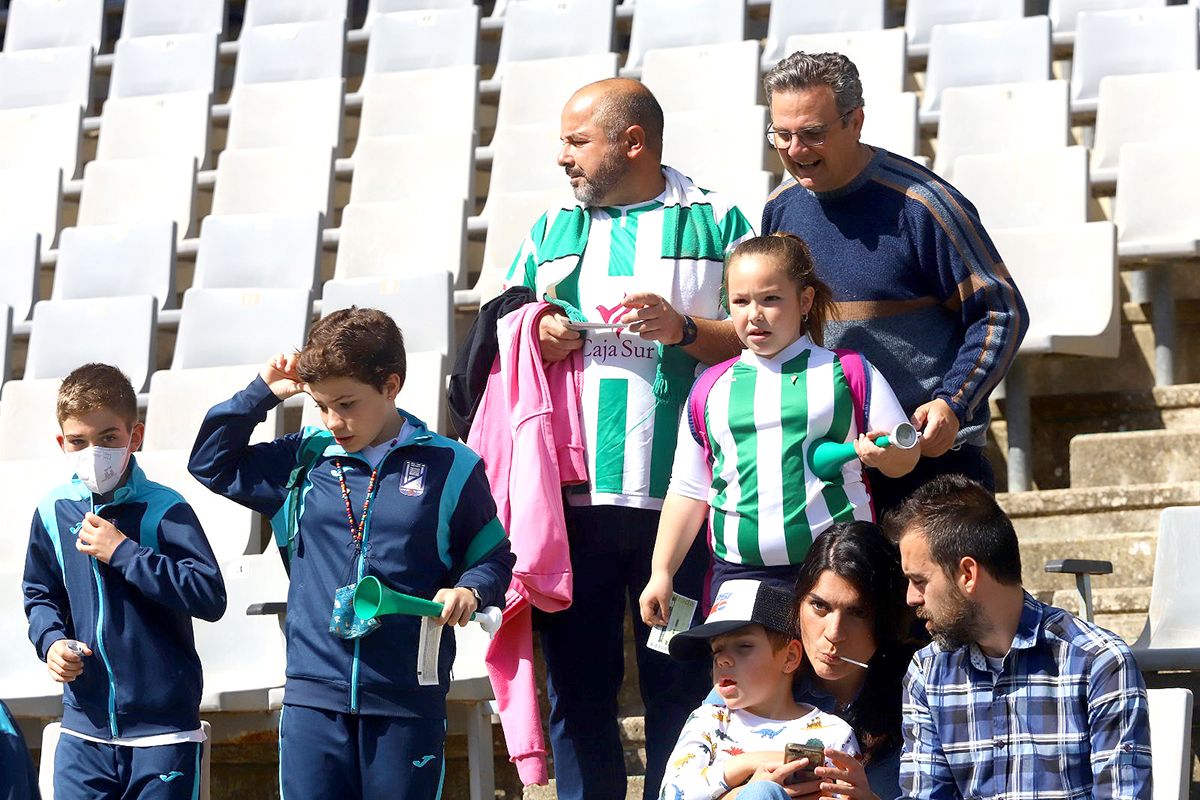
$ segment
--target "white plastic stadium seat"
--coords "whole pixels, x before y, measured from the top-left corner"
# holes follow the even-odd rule
[[[936,26],[932,33],[921,111],[923,120],[936,120],[942,92],[951,87],[1018,83],[1050,79],[1051,55],[1050,23],[1047,16]]]
[[[634,9],[630,43],[625,69],[636,69],[641,67],[646,52],[655,49],[741,41],[745,39],[746,0],[639,0]]]
[[[1200,508],[1175,507],[1164,509],[1161,515],[1147,623],[1132,648],[1140,669],[1145,672],[1165,670],[1195,670],[1200,668],[1200,620],[1196,613],[1200,599],[1200,582],[1196,581],[1192,568],[1200,557]]]
[[[76,46],[32,51],[8,52],[0,56],[0,109],[24,108],[50,105],[69,104],[86,108],[90,103],[90,92],[92,76],[92,53],[89,47]]]
[[[1025,16],[1024,0],[909,0],[905,6],[905,21],[910,55],[928,55],[933,26],[970,22],[1019,18]]]
[[[454,346],[453,290],[450,273],[429,271],[393,278],[364,278],[328,281],[323,288],[322,316],[353,305],[378,309],[390,315],[404,333],[405,349],[409,352],[437,352],[448,356]],[[420,302],[414,302],[414,298],[420,298]]]
[[[453,130],[439,135],[435,133],[404,136],[359,137],[353,159],[355,168],[350,194],[350,203],[373,202],[404,202],[427,195],[460,197],[469,200],[473,195],[475,134],[470,130]]]
[[[863,90],[869,109],[873,98],[898,93],[904,90],[907,71],[906,35],[903,28],[850,32],[812,33],[789,36],[783,52],[784,56],[800,51],[811,53],[834,52],[843,54],[852,61],[858,70]]]
[[[1163,7],[1167,5],[1167,0],[1048,0],[1048,13],[1052,23],[1056,40],[1062,35],[1071,35],[1069,42],[1076,30],[1078,15],[1082,12],[1089,12]]]
[[[523,0],[508,10],[499,48],[494,78],[501,81],[509,62],[536,60],[605,53],[613,50],[614,15],[615,11],[613,0]]]
[[[1181,800],[1188,797],[1191,782],[1193,698],[1191,690],[1183,688],[1161,688],[1147,690],[1149,709],[1150,745],[1153,753],[1152,770],[1152,800]]]
[[[204,91],[173,94],[107,99],[100,114],[101,126],[96,151],[96,160],[186,157],[194,159],[201,170],[206,168],[210,153],[210,97]]]
[[[200,92],[210,96],[215,92],[217,73],[218,35],[214,32],[119,39],[116,44],[109,93],[109,98],[115,98],[171,94],[183,92]]]
[[[45,664],[39,658],[27,635],[28,623],[23,610],[22,584],[24,560],[34,503],[42,495],[28,482],[35,461],[0,463],[0,474],[17,482],[27,482],[20,494],[6,493],[13,504],[13,529],[5,532],[16,540],[8,545],[20,544],[20,561],[15,563],[16,557],[10,553],[5,556],[5,564],[0,571],[0,598],[4,601],[0,611],[0,692],[4,693],[5,702],[16,717],[56,717],[62,713],[62,684],[54,682]],[[59,465],[56,484],[63,482],[62,453],[57,458]],[[43,487],[47,492],[55,484],[49,483]],[[40,468],[44,473],[46,465],[41,463]]]
[[[4,142],[4,147],[0,147],[0,170],[41,165],[61,170],[64,179],[74,179],[79,164],[82,109],[77,104],[58,105],[0,111],[0,141]]]
[[[309,291],[313,289],[319,269],[321,218],[319,212],[280,214],[211,215],[202,222],[192,286],[199,288],[289,288]]]
[[[512,193],[489,193],[488,202],[492,207],[485,241],[481,271],[470,293],[480,305],[502,292],[506,276],[525,239],[541,214],[551,207],[571,207],[575,202],[565,181],[563,187],[548,190]],[[522,282],[519,275],[515,283]]]
[[[13,318],[18,321],[24,321],[28,316],[37,297],[39,274],[39,235],[32,231],[20,232],[0,230],[0,305],[10,307]],[[6,378],[8,374],[0,373],[0,380]]]
[[[1055,80],[1003,85],[950,88],[944,94],[938,130],[938,146],[933,169],[945,178],[952,178],[954,160],[964,154],[1014,152],[1064,147],[1068,144],[1070,123],[1066,81]]]
[[[489,217],[493,203],[492,198],[495,193],[504,193],[569,189],[570,185],[563,167],[559,166],[557,160],[561,145],[559,138],[560,127],[557,122],[516,125],[497,130],[492,141],[493,157],[490,187],[482,216]]]
[[[232,149],[265,147],[312,146],[340,150],[344,99],[344,80],[340,78],[319,79],[242,85],[232,96],[230,102],[230,118],[225,148]]]
[[[1013,154],[1003,153],[959,156],[954,165],[954,184],[975,206],[986,229],[1080,224],[1087,221],[1087,208],[1090,195],[1087,147],[1074,146]]]
[[[1200,255],[1200,193],[1190,190],[1200,178],[1200,150],[1195,143],[1151,143],[1130,143],[1123,148],[1119,167],[1114,217],[1120,232],[1120,253],[1122,257],[1192,258]]]
[[[55,412],[57,394],[62,379],[56,378],[37,380],[27,379],[6,381],[0,393],[0,462],[31,461],[37,465],[52,459],[62,463],[62,452],[55,438],[61,433]],[[37,486],[16,488],[26,500],[20,503],[5,499],[0,505],[0,514],[16,515],[4,527],[4,531],[22,531],[24,535],[21,547],[24,548],[28,540],[29,518],[19,519],[27,509],[18,514],[16,510],[30,499],[29,495],[39,489],[49,490],[55,483],[51,477],[45,476]],[[57,473],[58,483],[63,482],[67,476],[60,467]],[[13,491],[12,487],[0,486],[0,499],[8,491]],[[0,463],[0,470],[8,469]]]
[[[180,155],[171,157],[103,160],[95,160],[85,165],[77,222],[78,226],[121,224],[135,225],[152,220],[175,221],[177,237],[182,240],[190,234],[193,218],[193,206],[196,184],[196,164],[192,156]]]
[[[362,109],[359,124],[359,138],[422,133],[445,134],[452,132],[473,132],[476,127],[479,68],[474,65],[430,70],[417,70],[395,73],[368,74],[364,76],[361,87]]]
[[[93,362],[112,364],[122,370],[130,379],[135,391],[143,391],[152,368],[155,350],[157,303],[152,295],[77,300],[41,301],[34,308],[25,373],[27,379],[62,378],[81,365]]]
[[[763,208],[768,197],[779,182],[774,173],[764,170],[756,171],[744,170],[717,170],[703,173],[689,174],[689,177],[704,189],[716,191],[733,200],[753,228],[757,229],[761,222]]]
[[[768,68],[796,50],[788,40],[794,35],[880,31],[884,29],[886,17],[886,0],[841,0],[832,3],[825,0],[772,0],[763,61],[764,68]],[[822,49],[808,52],[827,52]]]
[[[166,5],[159,0],[125,0],[122,16],[121,38],[215,32],[219,35],[225,30],[226,0],[176,0]]]
[[[167,219],[124,225],[102,225],[66,228],[62,232],[51,300],[67,300],[134,295],[154,295],[160,308],[173,308],[175,304],[175,224]]]
[[[0,333],[3,337],[3,341],[0,341],[0,382],[7,381],[11,374],[12,366],[13,313],[12,306],[0,305]]]
[[[146,426],[141,453],[165,450],[187,451],[194,445],[197,431],[204,417],[211,408],[247,386],[261,370],[261,364],[188,369],[157,370],[151,377],[146,415]],[[278,408],[267,411],[267,419],[255,427],[250,443],[270,441],[278,437],[279,412]],[[182,491],[182,484],[195,484],[195,480],[187,480],[178,485],[167,483]],[[211,540],[215,532],[206,526]]]
[[[447,357],[439,352],[409,350],[406,355],[406,381],[395,401],[398,406],[426,424],[430,430],[440,432],[446,430],[445,419],[445,403],[447,379]],[[307,393],[304,397],[301,421],[302,426],[324,427],[317,406]],[[408,348],[408,338],[400,319],[395,319],[405,335],[406,351]],[[376,303],[366,307],[377,307]]]
[[[1179,98],[1200,97],[1200,71],[1113,76],[1101,79],[1092,152],[1092,179],[1099,184],[1115,181],[1122,146],[1134,142],[1174,142],[1179,143],[1200,141],[1200,103],[1177,102]],[[1145,109],[1171,107],[1171,113],[1161,115],[1147,114]]]
[[[0,234],[10,237],[17,236],[24,242],[20,249],[27,247],[30,234],[40,234],[42,246],[48,249],[54,246],[60,221],[62,181],[62,171],[55,165],[34,164],[0,171]],[[17,319],[24,319],[27,308],[16,307]],[[35,248],[33,256],[39,255]]]
[[[244,28],[239,40],[239,50],[234,79],[234,93],[241,84],[344,77],[345,45],[344,21],[327,20]]]
[[[262,363],[277,353],[298,350],[304,342],[311,310],[310,292],[294,289],[189,289],[184,294],[172,368],[180,369]]]
[[[549,59],[513,62],[507,65],[496,112],[496,126],[559,121],[563,107],[576,90],[589,83],[617,76],[617,53],[598,53],[589,55]]]
[[[9,5],[4,41],[4,52],[83,45],[98,53],[101,43],[104,9],[104,0],[13,0]]]
[[[765,137],[769,117],[765,106],[750,106],[728,111],[720,116],[704,111],[683,112],[665,115],[663,161],[687,175],[703,175],[712,172],[742,170],[757,172],[764,168],[764,160],[768,147]]]
[[[901,92],[899,93],[875,95],[866,100],[861,138],[863,142],[883,148],[891,152],[913,159],[919,155],[918,101],[915,92]]]
[[[1071,104],[1074,111],[1087,111],[1096,109],[1099,92],[1099,82],[1103,77],[1113,75],[1197,70],[1200,53],[1198,30],[1198,11],[1196,7],[1173,6],[1165,8],[1087,13],[1078,14],[1076,39],[1071,74]]]
[[[347,18],[347,0],[246,0],[242,32],[243,37],[251,28],[261,26],[319,21],[336,21],[344,24]]]
[[[755,106],[759,97],[759,43],[755,40],[738,42],[652,50],[645,54],[641,79],[657,98],[665,113],[710,110],[715,106],[722,108]]]
[[[997,249],[1029,307],[1030,328],[1021,346],[1020,353],[1048,353],[1115,358],[1120,348],[1120,323],[1114,226],[1109,221],[1069,225],[989,230]]]
[[[319,211],[328,221],[331,202],[333,162],[333,153],[330,148],[312,147],[290,147],[223,151],[218,162],[212,206],[212,214],[273,213]]]
[[[376,20],[380,15],[397,12],[408,11],[422,11],[461,8],[475,5],[474,0],[368,0],[367,11],[363,27],[363,31],[371,31]]]
[[[449,272],[456,283],[464,272],[466,225],[466,201],[462,197],[423,193],[404,202],[376,203],[349,203],[342,212],[334,279],[373,278],[398,278],[424,272]]]
[[[476,64],[479,35],[479,8],[472,5],[467,7],[441,10],[411,11],[381,14],[374,21],[367,52],[364,74],[443,68]]]

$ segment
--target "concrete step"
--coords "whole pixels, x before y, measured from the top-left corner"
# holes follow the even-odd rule
[[[1094,576],[1092,582],[1094,590],[1118,587],[1148,587],[1152,583],[1157,533],[1125,533],[1095,534],[1084,537],[1069,533],[1042,538],[1022,537],[1020,543],[1023,568],[1023,583],[1030,592],[1065,590],[1075,591],[1075,578],[1071,575],[1045,573],[1044,568],[1046,561],[1070,558],[1105,560],[1113,563],[1113,573],[1105,576]]]
[[[1161,483],[1036,491],[998,495],[997,499],[1011,518],[1022,543],[1038,539],[1054,539],[1068,533],[1085,546],[1095,535],[1136,531],[1150,532],[1158,530],[1160,510],[1173,506],[1200,505],[1200,481],[1166,484]]]
[[[1183,482],[1200,480],[1200,462],[1195,457],[1200,448],[1200,427],[1193,430],[1142,430],[1125,432],[1087,434],[1074,437],[1070,443],[1070,463],[1071,485],[1077,488],[1153,482],[1158,483]]]
[[[523,800],[556,800],[557,796],[556,789],[556,781],[552,778],[547,786],[530,786],[525,788],[523,795]],[[642,800],[644,789],[644,777],[640,775],[630,775],[627,782],[626,800]]]

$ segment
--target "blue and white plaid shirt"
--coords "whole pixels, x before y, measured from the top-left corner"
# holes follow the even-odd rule
[[[904,681],[904,750],[901,761],[901,790],[906,798],[971,798],[1005,800],[1071,800],[1087,798],[1151,798],[1151,763],[1147,698],[1143,680],[1128,646],[1114,634],[1078,619],[1064,610],[1042,604],[1026,593],[1023,611],[1011,649],[997,674],[975,644],[948,653],[933,644],[916,653]]]

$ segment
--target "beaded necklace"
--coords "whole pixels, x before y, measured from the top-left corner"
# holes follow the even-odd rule
[[[346,483],[343,469],[339,458],[334,460],[341,491],[345,505],[351,537],[356,546],[361,546],[364,531],[365,523],[373,496],[378,473],[378,467],[372,470],[360,517],[357,524],[354,519],[350,497],[350,490]]]

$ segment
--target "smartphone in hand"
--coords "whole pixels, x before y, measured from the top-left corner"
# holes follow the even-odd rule
[[[797,784],[812,781],[817,779],[813,769],[824,764],[824,748],[820,745],[789,743],[784,747],[784,762],[788,763],[804,758],[809,759],[809,766],[792,774],[785,783],[789,784]]]

